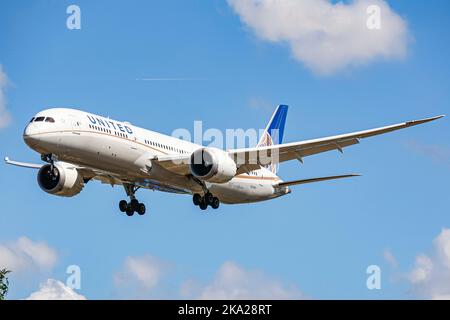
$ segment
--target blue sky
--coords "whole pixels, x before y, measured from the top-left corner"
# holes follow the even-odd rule
[[[438,238],[449,226],[448,182],[450,177],[450,151],[448,118],[438,122],[363,141],[360,145],[347,149],[343,156],[336,152],[306,158],[304,164],[293,162],[282,164],[279,173],[284,180],[356,172],[364,175],[360,178],[295,187],[291,195],[268,202],[249,205],[223,206],[213,213],[205,214],[192,205],[191,197],[144,191],[139,191],[139,199],[147,205],[148,215],[130,218],[118,212],[118,201],[126,197],[122,189],[90,182],[78,196],[68,199],[48,195],[38,188],[35,171],[0,165],[2,209],[0,215],[0,249],[15,248],[20,237],[47,244],[57,259],[46,268],[26,258],[25,269],[12,274],[9,298],[26,298],[49,278],[65,282],[67,265],[79,265],[82,272],[82,288],[76,292],[90,299],[148,297],[167,298],[196,297],[223,284],[220,276],[229,268],[244,278],[254,279],[248,291],[282,288],[288,297],[381,299],[428,297],[429,283],[418,288],[408,275],[417,268],[416,257],[423,252],[436,264],[439,255]],[[360,130],[423,117],[450,113],[450,79],[449,56],[450,4],[442,1],[389,1],[390,8],[407,23],[408,39],[404,56],[373,59],[357,66],[346,66],[330,74],[320,74],[292,52],[288,41],[267,41],[241,19],[238,11],[225,1],[9,1],[0,5],[0,65],[10,81],[3,89],[6,108],[11,115],[10,124],[0,130],[2,156],[38,163],[39,157],[22,142],[22,132],[28,120],[39,110],[52,106],[75,107],[169,134],[176,128],[192,129],[194,120],[202,120],[205,128],[263,128],[274,107],[281,103],[290,105],[284,140],[292,141]],[[373,264],[380,265],[382,272],[382,290],[368,290],[366,286],[366,267]],[[156,270],[154,286],[134,275],[129,261],[140,261]],[[81,30],[68,30],[66,8],[73,2],[81,7]],[[183,81],[140,81],[141,78],[190,78]],[[450,294],[450,288],[439,288],[440,292]],[[395,257],[395,262],[386,258],[387,252]],[[190,296],[179,292],[188,287]]]

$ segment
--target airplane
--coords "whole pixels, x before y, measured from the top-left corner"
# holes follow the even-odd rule
[[[131,217],[135,212],[141,215],[146,213],[146,206],[137,200],[135,194],[138,189],[142,188],[178,194],[192,195],[193,204],[205,211],[209,206],[216,210],[221,203],[228,204],[252,203],[277,198],[291,193],[290,186],[359,176],[351,174],[288,181],[284,181],[276,174],[279,163],[291,160],[297,160],[303,163],[305,157],[333,150],[337,150],[342,153],[344,148],[357,144],[362,139],[429,122],[442,118],[444,115],[418,120],[410,121],[374,129],[297,142],[283,143],[283,138],[288,109],[288,105],[279,105],[275,110],[256,147],[225,150],[196,144],[135,126],[128,122],[117,121],[109,118],[75,109],[65,108],[50,108],[37,113],[26,126],[23,133],[24,142],[32,149],[41,155],[42,164],[24,163],[5,158],[6,164],[29,168],[38,169],[37,181],[41,189],[50,194],[65,197],[71,197],[80,193],[85,185],[93,179],[106,184],[123,186],[129,201],[122,200],[118,203],[120,211]]]

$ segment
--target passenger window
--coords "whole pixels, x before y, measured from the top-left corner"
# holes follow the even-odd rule
[[[35,120],[35,122],[40,122],[44,121],[45,117],[37,117]]]
[[[50,117],[48,117],[45,119],[45,123],[46,122],[54,123],[55,122],[54,118]]]

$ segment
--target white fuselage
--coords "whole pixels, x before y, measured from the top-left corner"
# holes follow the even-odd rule
[[[54,154],[58,160],[106,172],[123,181],[137,181],[139,185],[148,186],[147,181],[156,181],[162,185],[169,186],[185,190],[189,193],[199,193],[203,191],[201,185],[189,176],[173,173],[154,164],[151,160],[158,156],[175,155],[183,154],[188,155],[202,146],[135,126],[127,122],[116,121],[111,119],[74,109],[60,108],[54,108],[41,111],[34,116],[35,121],[29,123],[24,132],[24,140],[30,148],[42,154]],[[272,186],[281,181],[277,176],[267,169],[263,168],[252,172],[237,175],[230,181],[222,184],[206,183],[208,189],[224,203],[244,203],[261,201],[270,199],[284,195],[289,192],[288,188],[280,190]]]

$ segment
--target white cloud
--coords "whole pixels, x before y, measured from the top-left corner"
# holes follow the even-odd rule
[[[421,254],[416,257],[415,266],[408,274],[408,279],[412,287],[413,292],[421,297],[431,299],[450,299],[450,229],[444,229],[433,242],[433,253],[430,255]]]
[[[433,263],[431,259],[427,256],[423,254],[421,254],[416,257],[414,269],[409,273],[409,279],[412,284],[418,284],[429,280],[432,272],[433,270]]]
[[[390,249],[385,249],[383,252],[383,256],[387,263],[393,268],[397,268],[398,266],[398,262],[396,258]]]
[[[1,64],[0,67],[0,129],[5,127],[8,126],[11,120],[11,116],[9,112],[6,107],[6,102],[5,89],[9,82],[6,74],[3,70],[3,68]]]
[[[402,58],[406,55],[409,35],[406,21],[393,11],[385,0],[356,0],[349,2],[341,2],[333,3],[328,0],[228,0],[229,4],[240,17],[241,21],[253,30],[258,38],[271,42],[288,44],[294,57],[316,73],[324,75],[331,74],[350,66],[364,65],[380,58],[387,59],[395,59]],[[374,30],[367,27],[367,22],[370,16],[367,12],[368,7],[374,5],[380,7],[381,29]]]
[[[72,289],[65,285],[61,282],[57,280],[53,279],[48,279],[46,282],[41,284],[39,290],[31,294],[26,300],[87,300],[83,295],[78,294]]]
[[[34,271],[49,271],[56,263],[58,258],[56,250],[50,247],[45,242],[35,242],[25,237],[22,237],[13,242],[5,244],[0,244],[0,268],[6,268],[16,273]]]
[[[115,274],[114,279],[116,286],[132,286],[136,285],[147,290],[155,288],[159,283],[167,266],[167,264],[158,258],[148,255],[137,257],[127,257],[125,260],[123,270],[120,272]]]
[[[167,279],[168,270],[173,265],[152,255],[126,257],[122,270],[114,275],[114,280],[118,295],[123,298],[145,299],[158,298],[156,299],[169,298],[208,299],[301,299],[306,297],[294,286],[287,286],[280,281],[268,276],[260,270],[247,270],[232,262],[223,263],[209,284],[190,279],[186,279],[180,283],[172,278]]]
[[[411,140],[405,145],[415,152],[422,155],[430,158],[437,163],[443,164],[449,166],[450,164],[450,147],[445,145],[428,144],[417,141]]]
[[[431,298],[434,300],[450,300],[450,294],[446,294],[448,295],[435,295]]]
[[[257,110],[263,111],[265,112],[269,111],[273,111],[276,105],[267,100],[263,98],[255,97],[251,97],[253,98],[250,98],[248,103],[250,107],[251,108]]]
[[[280,281],[269,277],[261,271],[257,270],[247,270],[232,262],[225,262],[219,269],[211,283],[202,287],[193,281],[185,282],[181,287],[181,295],[185,297],[204,299],[296,299],[304,298],[303,294],[295,287],[283,285]]]

